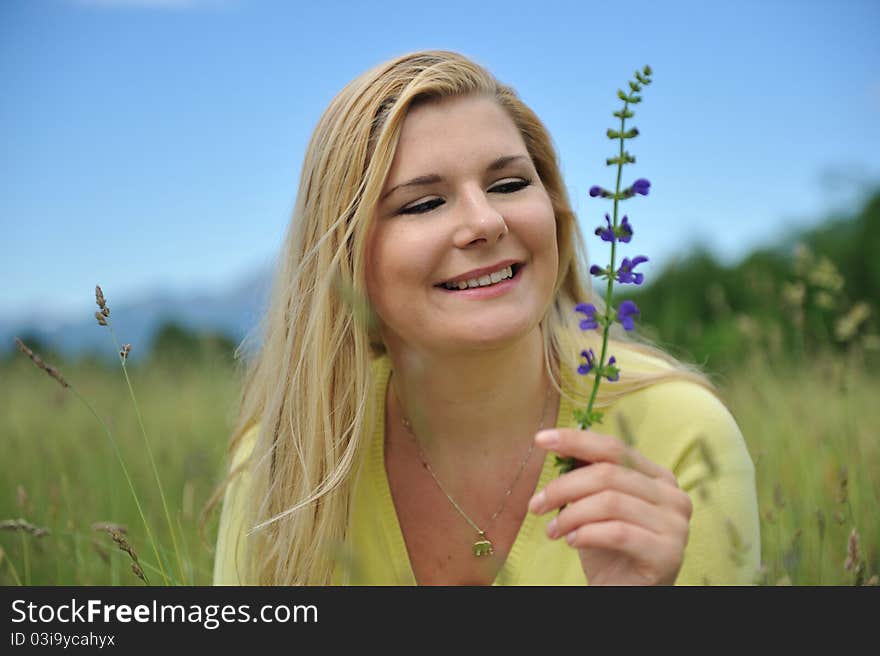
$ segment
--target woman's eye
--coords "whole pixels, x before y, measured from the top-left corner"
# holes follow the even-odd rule
[[[434,199],[422,203],[404,208],[400,210],[400,214],[418,214],[427,212],[443,203],[443,201],[439,199]]]
[[[531,184],[531,180],[516,180],[500,184],[490,190],[491,191],[500,191],[503,193],[511,193],[519,190]],[[508,191],[501,191],[506,189]]]
[[[403,208],[398,212],[401,214],[419,214],[428,212],[445,203],[440,199],[433,199],[422,203]],[[531,185],[531,180],[522,179],[503,183],[491,188],[490,192],[508,193],[512,193]]]

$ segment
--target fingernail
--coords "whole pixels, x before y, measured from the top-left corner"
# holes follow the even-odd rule
[[[572,544],[574,541],[576,536],[576,532],[572,531],[566,536],[566,540],[568,544]]]
[[[551,429],[547,430],[543,430],[536,434],[536,438],[537,444],[542,447],[553,447],[557,445],[559,441],[559,436],[558,431]]]
[[[529,504],[529,508],[533,513],[538,513],[542,507],[546,496],[543,490],[532,498]]]
[[[548,536],[552,538],[556,537],[557,519],[555,518],[549,522],[547,526],[547,530]]]

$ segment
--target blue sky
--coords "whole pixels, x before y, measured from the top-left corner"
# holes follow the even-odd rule
[[[613,169],[603,165],[613,146],[604,134],[618,105],[614,92],[647,62],[656,72],[632,123],[642,134],[630,144],[638,163],[625,169],[625,176],[650,178],[652,194],[623,204],[636,230],[626,255],[647,254],[653,261],[641,268],[648,276],[698,242],[729,262],[799,226],[811,226],[830,211],[851,211],[880,177],[880,3],[875,0],[727,2],[434,2],[290,2],[230,0],[3,0],[0,4],[0,217],[3,238],[0,242],[0,316],[91,314],[96,282],[118,303],[157,289],[218,290],[275,258],[293,206],[304,149],[318,118],[337,91],[359,73],[391,57],[422,48],[454,49],[470,56],[517,89],[547,125],[558,148],[567,185],[596,260],[607,256],[605,245],[591,234],[609,205],[586,196],[591,184],[613,185]]]

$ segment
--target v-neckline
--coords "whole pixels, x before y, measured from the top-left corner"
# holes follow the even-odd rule
[[[403,585],[418,585],[403,535],[397,510],[394,504],[386,467],[385,454],[386,413],[385,402],[391,371],[390,364],[382,369],[376,385],[375,409],[377,418],[376,429],[370,446],[371,452],[369,460],[374,468],[371,476],[378,486],[378,496],[382,506],[378,513],[382,519],[383,527],[390,542],[392,562],[396,580]],[[523,559],[527,556],[526,545],[531,539],[539,518],[533,512],[527,512],[518,531],[508,555],[492,582],[492,586],[515,585],[520,578],[525,563]],[[553,451],[548,451],[545,455],[536,489],[541,489],[553,479]],[[556,427],[566,404],[563,395],[559,400]]]

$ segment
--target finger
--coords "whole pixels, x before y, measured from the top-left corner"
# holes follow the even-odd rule
[[[540,514],[598,492],[609,489],[617,490],[656,505],[673,509],[687,519],[691,517],[693,507],[689,495],[678,487],[674,487],[659,479],[650,477],[638,471],[608,462],[598,462],[569,472],[551,481],[530,500],[529,509],[532,513]]]
[[[548,524],[547,533],[549,537],[554,538],[568,534],[583,525],[602,521],[617,520],[642,527],[659,535],[681,535],[687,533],[688,523],[686,519],[670,509],[655,505],[624,493],[613,490],[605,490],[598,493],[581,499],[570,504]]]
[[[659,478],[677,487],[677,481],[671,471],[652,461],[618,438],[593,432],[575,429],[559,428],[539,432],[536,436],[536,444],[542,448],[553,450],[563,456],[570,456],[588,462],[610,462],[631,467],[653,478]]]
[[[598,462],[571,471],[553,480],[534,496],[529,506],[530,511],[540,514],[562,505],[605,490],[612,489],[634,496],[656,505],[676,505],[676,500],[671,496],[675,489],[638,471],[608,462]]]
[[[642,527],[616,520],[610,520],[583,525],[566,536],[567,543],[574,548],[600,548],[612,550],[623,554],[642,565],[642,571],[653,572],[653,577],[660,581],[664,575],[680,566],[684,545],[676,539],[658,535]]]

